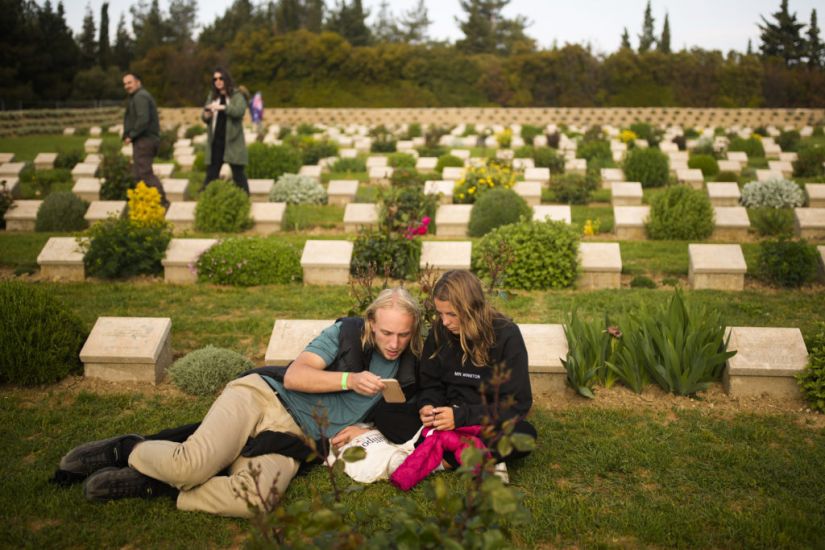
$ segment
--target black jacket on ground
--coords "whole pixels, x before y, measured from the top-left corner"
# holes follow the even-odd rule
[[[420,372],[420,391],[418,401],[418,408],[428,405],[437,406],[453,406],[455,427],[481,424],[485,415],[492,419],[490,407],[494,404],[495,397],[493,389],[489,383],[494,366],[503,362],[509,371],[510,379],[499,387],[499,403],[504,403],[511,395],[515,402],[510,408],[500,407],[497,417],[498,422],[519,416],[526,416],[532,405],[532,394],[528,368],[528,358],[525,343],[517,325],[505,318],[495,318],[493,325],[495,342],[489,353],[489,363],[481,367],[474,366],[470,359],[462,363],[463,354],[458,336],[451,333],[441,325],[432,328],[425,342],[422,354]],[[439,339],[442,345],[437,354],[434,330],[440,330]],[[482,382],[488,406],[482,404],[481,393]]]

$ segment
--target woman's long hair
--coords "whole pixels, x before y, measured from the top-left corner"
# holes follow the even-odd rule
[[[227,98],[231,97],[235,90],[234,82],[228,71],[222,67],[217,67],[211,72],[212,78],[216,72],[217,73],[221,74],[224,84],[224,88]],[[220,93],[216,87],[213,79],[211,89],[212,99],[217,99],[220,95]]]
[[[463,352],[462,363],[469,358],[475,366],[482,367],[488,364],[490,351],[495,343],[493,320],[504,317],[490,305],[486,299],[481,283],[475,275],[465,270],[452,270],[444,273],[433,287],[433,298],[449,302],[457,314],[460,328],[459,333],[460,344]],[[436,341],[436,354],[442,345],[441,336],[447,330],[438,316],[433,325]]]

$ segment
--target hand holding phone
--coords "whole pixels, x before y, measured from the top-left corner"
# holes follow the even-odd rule
[[[382,379],[381,381],[384,383],[385,387],[382,393],[384,400],[388,403],[404,403],[406,400],[405,396],[398,381],[394,379]]]

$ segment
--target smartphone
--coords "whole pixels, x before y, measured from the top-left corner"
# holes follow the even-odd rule
[[[405,396],[398,381],[394,379],[382,379],[382,381],[385,385],[385,389],[383,391],[383,397],[386,402],[391,403],[404,403],[406,400]]]

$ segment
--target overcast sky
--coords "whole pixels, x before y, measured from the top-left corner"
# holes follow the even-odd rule
[[[542,48],[550,47],[555,40],[560,46],[566,43],[590,43],[596,52],[609,53],[618,49],[623,28],[628,28],[634,48],[638,42],[646,0],[511,0],[504,13],[509,17],[524,15],[532,22],[526,33],[536,39]],[[669,14],[671,33],[671,45],[674,50],[695,47],[709,49],[745,51],[748,39],[752,39],[754,50],[758,49],[760,14],[770,19],[770,14],[779,10],[780,0],[651,0],[657,36],[660,32],[665,13]],[[462,37],[455,17],[465,18],[458,0],[425,0],[432,24],[430,38],[454,41]],[[102,0],[63,0],[69,25],[76,32],[80,30],[87,5],[91,6],[97,25]],[[819,6],[818,17],[820,29],[825,23],[825,4],[820,0],[789,0],[789,8],[806,27],[812,10]],[[198,21],[202,25],[208,24],[225,11],[232,1],[199,1]],[[121,12],[129,19],[129,6],[137,2],[131,0],[109,0],[110,40],[114,41],[116,25]],[[399,15],[416,6],[418,0],[389,0],[388,4],[393,14]],[[364,6],[370,10],[372,19],[377,13],[382,0],[363,0]],[[168,0],[159,0],[162,10],[168,6]],[[334,7],[337,0],[325,0],[328,7]]]

